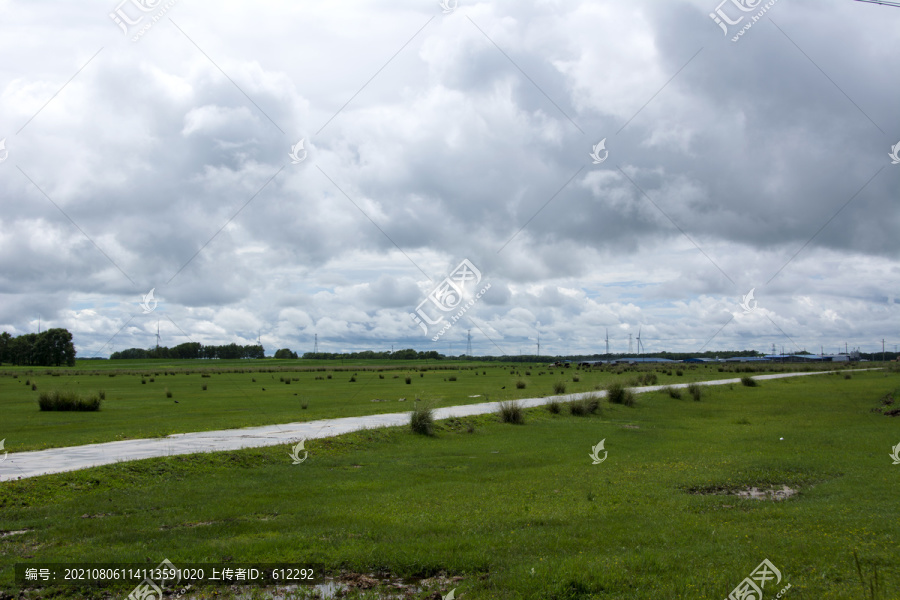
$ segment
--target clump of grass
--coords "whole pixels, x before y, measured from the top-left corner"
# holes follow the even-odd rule
[[[514,424],[524,424],[524,411],[519,403],[515,401],[504,401],[500,403],[498,413],[502,422]]]
[[[305,410],[308,409],[308,401],[305,399],[301,401],[301,409]]]
[[[457,377],[454,375],[453,375],[448,378],[448,381],[454,382],[457,381]]]
[[[635,404],[635,400],[633,392],[622,384],[617,382],[614,382],[607,387],[607,398],[610,403],[628,406],[632,406]]]
[[[526,382],[520,379],[515,384],[517,389],[525,389],[527,385]]]
[[[556,399],[552,399],[545,405],[548,411],[552,414],[558,414],[561,412],[562,404]]]
[[[379,374],[379,379],[384,379],[384,374]]]
[[[147,382],[146,380],[142,378],[141,380],[141,384],[146,384]]]
[[[683,371],[681,370],[676,370],[676,376],[683,376]]]
[[[326,379],[332,379],[332,374],[328,373],[330,374],[327,374]]]
[[[420,406],[417,404],[411,413],[410,418],[410,426],[413,432],[418,434],[431,436],[434,432],[434,420],[433,409],[429,406],[424,404]]]
[[[562,381],[557,381],[553,386],[554,392],[557,394],[566,394],[566,383]]]
[[[356,382],[356,377],[354,376],[356,375],[350,377],[349,382]]]
[[[100,390],[97,394],[100,400],[105,400],[106,396],[105,392],[104,390]]]
[[[844,379],[847,380],[851,379],[852,377],[853,376],[849,373],[845,373],[844,375]]]
[[[526,370],[525,375],[527,376],[531,376],[531,371]]]
[[[751,377],[747,376],[742,376],[741,379],[741,383],[745,386],[750,387],[754,387],[758,386],[758,384],[756,380]]]
[[[412,380],[410,376],[406,376],[405,379],[405,383],[410,385]]]
[[[654,372],[646,373],[642,375],[639,379],[643,385],[656,385],[658,381],[658,375]]]
[[[172,392],[167,388],[165,388],[165,393],[167,398],[172,398]]]
[[[578,375],[574,375],[572,378],[572,382],[576,383],[580,382],[580,378]]]
[[[702,396],[702,386],[695,383],[691,383],[687,388],[688,392],[692,397],[694,401],[700,401]]]
[[[207,391],[207,385],[205,384],[204,383],[201,387],[202,391]]]
[[[36,391],[37,389],[36,383],[32,383],[31,385],[31,389],[32,391]]]
[[[676,388],[671,387],[667,387],[663,389],[671,398],[676,399],[681,399],[682,395],[680,390]]]
[[[596,413],[600,408],[600,398],[593,394],[572,401],[569,405],[570,413],[574,416],[585,416]]]
[[[39,398],[38,403],[41,411],[98,411],[101,403],[101,399],[98,394],[87,398],[82,398],[79,394],[73,391],[63,391],[55,390],[51,392],[41,392]]]

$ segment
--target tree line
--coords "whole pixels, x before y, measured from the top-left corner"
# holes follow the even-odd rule
[[[68,330],[60,328],[52,328],[40,333],[30,333],[12,337],[7,331],[0,334],[0,363],[11,363],[15,365],[30,366],[74,366],[76,353],[71,334]]]
[[[244,346],[233,343],[226,345],[204,345],[194,342],[180,344],[171,348],[162,346],[148,349],[133,348],[111,353],[110,360],[123,359],[131,360],[142,359],[250,359],[265,358],[265,353],[262,345],[250,345]]]

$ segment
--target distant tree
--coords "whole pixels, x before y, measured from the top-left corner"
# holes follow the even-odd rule
[[[276,351],[273,358],[280,359],[298,359],[298,353],[294,352],[287,348],[283,348]]]

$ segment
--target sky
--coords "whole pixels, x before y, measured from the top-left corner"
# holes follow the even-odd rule
[[[900,53],[900,8],[846,0],[693,0],[278,2],[174,0],[0,1],[0,329],[17,335],[60,326],[72,331],[79,358],[102,357],[126,348],[161,345],[262,343],[270,356],[277,348],[329,352],[412,348],[452,355],[465,354],[469,335],[475,355],[532,354],[552,355],[606,353],[638,352],[679,352],[730,350],[837,352],[847,347],[894,350],[900,342]]]

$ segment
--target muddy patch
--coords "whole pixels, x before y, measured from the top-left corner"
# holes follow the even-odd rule
[[[22,529],[24,530],[6,531],[0,531],[0,538],[1,538],[28,533],[31,529]]]
[[[797,494],[798,490],[785,485],[761,488],[757,487],[728,488],[722,487],[691,488],[687,490],[689,493],[697,495],[728,495],[746,499],[781,501]]]

